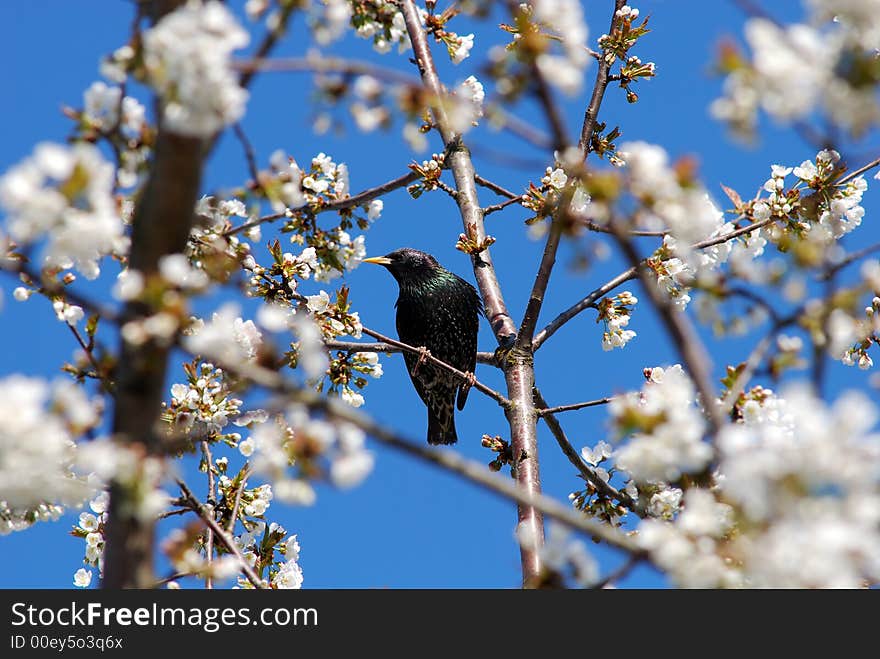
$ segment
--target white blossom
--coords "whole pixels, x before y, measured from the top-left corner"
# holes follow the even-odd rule
[[[636,483],[677,481],[683,474],[697,472],[707,465],[712,455],[712,448],[701,439],[706,424],[702,413],[696,403],[696,391],[692,382],[678,364],[652,375],[653,379],[645,384],[640,394],[615,398],[609,406],[613,418],[620,418],[631,408],[641,415],[656,419],[656,424],[648,432],[635,434],[628,443],[616,451],[617,465],[628,472]]]
[[[38,144],[32,156],[15,166],[0,177],[0,205],[6,212],[9,235],[21,244],[29,244],[45,239],[44,260],[46,266],[66,269],[75,268],[89,279],[95,279],[100,273],[98,262],[105,255],[126,253],[128,241],[113,198],[114,168],[93,145],[80,142],[69,147],[50,143]]]
[[[591,59],[587,51],[588,30],[584,19],[582,5],[576,0],[531,0],[532,14],[533,20],[548,27],[561,41],[562,55],[557,55],[549,52],[540,54],[537,58],[536,65],[545,79],[568,95],[574,95],[581,89],[583,82],[583,72],[590,63]]]
[[[262,342],[262,335],[251,320],[245,321],[239,316],[239,306],[233,303],[227,303],[212,315],[212,320],[183,338],[184,347],[192,352],[233,365],[254,359]]]
[[[83,432],[96,426],[100,419],[97,403],[89,399],[80,387],[70,381],[60,380],[51,384],[40,379],[11,375],[0,380],[0,416],[5,420],[0,429],[0,525],[4,526],[0,531],[17,530],[18,526],[7,526],[16,518],[22,519],[28,513],[36,513],[36,519],[43,518],[38,509],[42,506],[78,505],[94,494],[94,484],[76,473],[74,466],[76,455],[74,440]]]
[[[466,80],[460,83],[450,98],[449,106],[446,110],[450,128],[456,133],[463,134],[472,128],[483,115],[483,104],[485,97],[485,92],[482,83],[474,76],[469,76]]]
[[[92,576],[92,571],[81,568],[75,572],[73,582],[75,587],[81,588],[85,588],[89,586],[91,582]]]
[[[239,86],[238,76],[230,67],[231,53],[247,45],[250,37],[226,7],[216,0],[191,0],[164,17],[153,27],[143,33],[143,52],[148,81],[162,96],[164,125],[167,129],[187,136],[208,137],[227,125],[239,120],[244,115],[248,92]]]

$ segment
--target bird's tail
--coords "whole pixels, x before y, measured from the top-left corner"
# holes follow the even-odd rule
[[[452,407],[450,404],[449,415],[444,415],[445,419],[441,419],[429,409],[428,412],[428,419],[427,440],[430,445],[449,445],[457,443],[457,436],[452,411]]]

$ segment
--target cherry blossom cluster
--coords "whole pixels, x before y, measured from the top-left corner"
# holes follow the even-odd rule
[[[586,209],[594,210],[596,206],[590,204],[590,196],[574,177],[570,177],[563,166],[558,161],[546,168],[539,187],[530,181],[529,186],[521,196],[520,204],[525,208],[534,211],[535,215],[525,221],[530,228],[529,235],[536,240],[547,232],[547,225],[541,221],[556,214],[563,218],[558,212],[562,203],[567,200],[567,216],[585,220],[591,219]],[[567,152],[563,158],[569,160]]]
[[[195,318],[185,330],[182,342],[184,347],[192,353],[215,360],[230,367],[255,360],[263,341],[261,333],[252,320],[243,320],[239,314],[239,306],[234,303],[227,303],[213,313],[210,322],[206,323],[203,319]]]
[[[242,401],[234,396],[225,372],[211,363],[193,361],[182,365],[187,379],[186,383],[175,383],[171,388],[171,402],[163,405],[162,419],[169,424],[173,432],[210,441],[223,441],[235,446],[240,437],[240,433],[224,433],[223,429],[240,415]]]
[[[638,96],[631,86],[633,82],[643,79],[652,79],[656,73],[656,68],[653,62],[643,63],[639,57],[629,54],[630,49],[634,47],[639,38],[648,33],[647,24],[649,18],[643,18],[641,23],[635,24],[640,15],[639,9],[625,5],[616,11],[610,34],[603,34],[598,39],[598,44],[602,51],[602,57],[606,63],[611,64],[617,59],[622,63],[618,74],[620,87],[625,90],[627,101],[631,103],[637,102]]]
[[[845,0],[806,0],[807,22],[781,26],[764,17],[751,18],[746,24],[744,35],[752,53],[747,57],[731,46],[726,46],[721,53],[720,67],[726,74],[724,96],[714,102],[711,109],[714,116],[723,121],[737,134],[747,138],[754,137],[759,109],[786,122],[805,120],[820,109],[833,123],[859,136],[880,119],[880,98],[877,75],[867,74],[875,60],[880,29],[876,20],[880,5],[876,0],[857,2]]]
[[[607,497],[604,493],[599,491],[593,483],[581,476],[584,480],[584,489],[569,493],[569,499],[574,507],[595,518],[599,519],[616,526],[620,524],[628,510],[619,503]],[[593,448],[585,447],[581,450],[581,458],[590,466],[597,477],[609,485],[612,478],[620,470],[610,460],[614,454],[614,448],[602,439]],[[638,499],[639,491],[635,483],[629,480],[623,490],[631,499]]]
[[[169,277],[163,272],[166,281],[183,289],[193,288],[192,281],[201,281],[203,287],[211,281],[223,283],[243,265],[252,261],[250,243],[240,239],[237,233],[232,233],[234,218],[243,218],[249,222],[254,218],[240,199],[219,200],[212,196],[204,196],[197,203],[195,213],[197,220],[191,230],[185,253],[189,266],[192,278],[185,275],[182,262],[177,275],[183,275],[183,282],[180,277]],[[241,232],[248,240],[257,241],[262,237],[259,222],[254,224]]]
[[[338,395],[349,404],[358,407],[364,403],[363,395],[359,392],[367,383],[364,374],[378,379],[382,374],[382,368],[375,353],[353,353],[337,352],[335,357],[328,360],[325,343],[344,335],[360,338],[363,330],[358,312],[351,312],[348,287],[341,287],[331,300],[331,294],[324,290],[306,297],[297,292],[297,278],[308,278],[316,261],[315,248],[308,248],[297,256],[282,252],[277,242],[269,247],[275,262],[269,269],[255,264],[248,266],[253,274],[250,281],[251,296],[263,298],[267,303],[258,311],[257,320],[268,331],[276,333],[292,330],[299,340],[291,343],[284,355],[287,365],[295,369],[301,366],[306,381],[323,391],[326,377],[329,383],[328,392]]]
[[[64,507],[81,505],[98,488],[94,478],[89,477],[90,470],[79,468],[75,439],[97,428],[101,421],[102,408],[98,399],[93,400],[76,384],[69,380],[46,381],[12,374],[0,380],[0,412],[5,420],[0,431],[0,533],[23,530],[35,522],[57,518]]]
[[[309,168],[303,171],[294,159],[279,151],[270,158],[270,172],[259,174],[258,191],[270,201],[278,212],[284,212],[288,219],[282,228],[282,232],[291,234],[290,243],[304,245],[314,249],[316,259],[310,266],[310,273],[319,281],[329,281],[356,267],[366,254],[364,236],[353,237],[347,232],[356,222],[359,228],[366,229],[371,221],[380,217],[384,203],[378,199],[367,202],[362,206],[366,217],[355,217],[353,208],[339,209],[340,222],[337,226],[327,229],[319,227],[317,217],[325,208],[349,197],[349,173],[345,163],[336,164],[330,156],[320,153],[311,160]]]
[[[330,384],[329,393],[338,393],[343,400],[354,407],[360,407],[364,401],[364,397],[360,392],[368,383],[364,376],[375,378],[381,377],[383,373],[382,365],[378,359],[378,354],[374,352],[349,352],[337,351],[330,360],[327,373]]]
[[[240,87],[237,75],[230,66],[231,53],[248,45],[249,36],[226,7],[216,0],[190,0],[179,8],[165,16],[153,27],[143,33],[143,71],[138,72],[162,97],[163,126],[172,132],[195,137],[209,137],[224,127],[239,120],[244,115],[248,93]]]
[[[411,46],[403,15],[398,4],[384,0],[350,0],[351,23],[358,37],[371,40],[375,51],[384,54],[389,52],[396,45],[400,53],[407,51]],[[443,43],[452,62],[458,64],[468,57],[473,46],[474,34],[462,35],[447,29],[448,23],[458,12],[448,9],[439,14],[435,13],[436,1],[430,0],[426,3],[428,10],[416,6],[421,23],[437,41]]]
[[[302,570],[298,563],[301,548],[296,535],[287,536],[286,529],[274,522],[268,523],[257,521],[246,525],[246,530],[233,539],[247,561],[266,585],[272,589],[300,589],[304,580]],[[255,585],[240,575],[236,586],[245,589],[252,589]]]
[[[553,37],[543,39],[543,49],[535,59],[535,63],[544,78],[567,94],[574,95],[580,90],[583,82],[583,74],[591,59],[587,51],[588,30],[584,18],[581,3],[574,0],[532,0],[531,4],[519,6],[521,10],[535,25],[540,32],[545,32]],[[557,40],[561,47],[559,54],[553,52],[551,46]]]
[[[238,574],[240,570],[239,560],[231,554],[220,554],[209,561],[203,553],[200,546],[203,538],[202,533],[203,528],[201,524],[194,522],[182,528],[174,528],[163,540],[160,548],[177,574],[189,576],[196,576],[203,579],[226,580]]]
[[[408,51],[411,47],[403,15],[397,3],[384,0],[353,0],[351,4],[352,14],[351,23],[358,37],[371,40],[375,51],[384,54],[389,52],[396,45],[401,53]],[[428,13],[419,8],[422,19],[426,18]]]
[[[449,127],[458,134],[463,134],[478,124],[478,120],[483,116],[483,104],[485,97],[484,86],[473,74],[459,84],[448,100],[446,110]]]
[[[796,167],[772,166],[771,177],[762,186],[767,195],[744,204],[736,194],[732,197],[738,208],[757,223],[774,217],[781,220],[763,232],[767,239],[786,249],[793,249],[795,256],[802,265],[814,265],[825,256],[825,248],[860,225],[864,212],[860,204],[867,183],[862,175],[840,183],[844,170],[839,153],[833,150],[821,150],[813,160],[806,160]],[[792,173],[797,180],[791,187],[786,184],[786,179]]]
[[[113,193],[115,176],[113,165],[107,161],[95,146],[80,142],[70,146],[47,143],[37,145],[32,156],[7,171],[0,179],[0,205],[7,214],[6,225],[10,238],[22,244],[31,244],[45,240],[43,255],[45,268],[58,270],[75,268],[89,279],[96,279],[100,273],[99,261],[106,255],[122,256],[127,252],[129,243]]]
[[[344,35],[350,24],[353,16],[353,10],[352,3],[348,0],[314,0],[307,3],[308,11],[308,23],[315,41],[322,47],[340,39]]]
[[[84,106],[82,110],[65,109],[65,113],[76,121],[76,135],[79,140],[94,143],[104,139],[110,144],[117,160],[116,183],[119,188],[133,188],[142,180],[151,151],[154,137],[153,131],[146,120],[146,109],[136,98],[124,95],[121,86],[109,85],[102,81],[95,81],[84,93]]]
[[[641,391],[614,398],[609,405],[609,411],[618,433],[629,438],[626,444],[615,450],[614,456],[618,467],[628,473],[636,483],[676,482],[685,474],[698,473],[707,467],[712,457],[712,448],[702,440],[707,425],[697,400],[695,385],[678,364],[671,367],[646,369],[646,382]]]
[[[408,186],[407,190],[411,196],[415,199],[419,198],[423,193],[438,189],[438,185],[443,169],[445,162],[445,154],[438,154],[434,153],[431,158],[418,163],[409,164],[409,168],[421,176],[421,180]]]
[[[845,393],[829,408],[805,386],[793,386],[780,395],[758,386],[740,397],[735,408],[735,422],[723,428],[717,439],[719,458],[713,486],[686,489],[680,511],[672,521],[646,520],[639,525],[640,542],[679,585],[701,587],[859,587],[877,580],[880,569],[878,514],[880,507],[880,435],[872,431],[878,417],[876,407],[860,393]]]
[[[707,259],[704,252],[696,253],[692,247],[696,242],[722,234],[723,214],[709,197],[705,189],[694,180],[684,163],[677,167],[670,166],[667,152],[661,147],[643,142],[628,142],[620,145],[616,153],[627,163],[624,170],[630,193],[641,203],[635,215],[637,224],[651,230],[666,230],[674,241],[670,246],[678,258],[695,270],[713,265],[722,256]]]
[[[625,329],[628,325],[634,307],[638,300],[631,292],[625,291],[612,297],[607,297],[599,300],[597,322],[605,322],[605,331],[603,332],[602,345],[603,350],[609,351],[615,348],[622,348],[636,336],[636,331]]]
[[[880,345],[880,297],[876,296],[871,299],[871,304],[864,309],[865,316],[853,330],[858,342],[846,349],[841,358],[842,362],[847,365],[857,364],[860,369],[870,369],[873,365],[873,361],[868,352],[872,345]]]
[[[106,527],[108,519],[109,494],[105,490],[89,502],[89,508],[91,512],[80,512],[77,525],[71,530],[71,534],[84,540],[85,546],[84,564],[98,569],[99,575],[103,575],[104,565],[104,553],[106,542]],[[85,568],[79,568],[74,575],[74,584],[78,587],[84,588],[90,585],[93,572]]]
[[[443,43],[453,64],[458,64],[468,57],[474,44],[474,34],[460,35],[447,29],[448,22],[459,13],[460,8],[453,4],[440,13],[436,13],[436,0],[426,0],[427,13],[423,13],[421,9],[417,7],[427,32],[434,37],[436,41]]]
[[[273,494],[281,501],[302,505],[313,505],[316,495],[311,481],[319,478],[328,480],[337,487],[350,488],[360,483],[372,470],[374,459],[372,453],[365,449],[365,435],[361,430],[349,424],[332,423],[310,416],[306,410],[297,406],[290,406],[284,414],[271,417],[265,422],[252,424],[250,436],[239,444],[239,449],[248,459],[254,471],[271,481]]]

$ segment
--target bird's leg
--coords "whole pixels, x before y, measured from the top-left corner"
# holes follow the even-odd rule
[[[423,346],[418,347],[419,355],[418,359],[413,368],[412,373],[413,376],[417,375],[420,368],[427,360],[427,358],[432,355],[429,350]]]
[[[465,379],[461,386],[461,392],[458,396],[465,396],[467,393],[477,382],[475,374],[472,372],[468,371],[464,373]]]

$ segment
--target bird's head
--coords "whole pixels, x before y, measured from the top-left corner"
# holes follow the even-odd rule
[[[363,259],[363,263],[370,263],[385,266],[400,284],[416,281],[429,278],[443,270],[436,259],[429,254],[410,248],[400,248],[384,256],[367,258]]]

